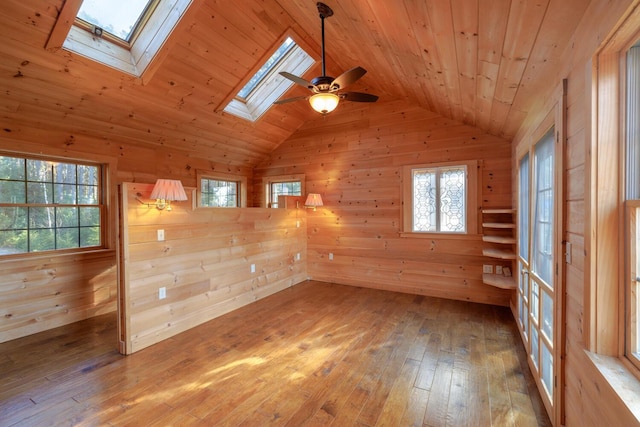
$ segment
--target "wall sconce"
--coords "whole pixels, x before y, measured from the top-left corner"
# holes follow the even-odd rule
[[[312,208],[314,212],[318,206],[323,206],[323,202],[320,194],[314,193],[309,193],[305,202],[305,207],[308,208]]]
[[[155,184],[150,197],[152,199],[156,199],[156,203],[146,203],[137,198],[138,201],[149,206],[149,207],[154,206],[159,210],[167,209],[167,211],[171,211],[171,201],[184,201],[188,200],[187,196],[180,180],[158,179]]]

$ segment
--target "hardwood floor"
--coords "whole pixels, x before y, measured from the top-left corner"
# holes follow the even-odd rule
[[[526,358],[510,311],[505,308],[309,281],[259,301],[127,357],[116,352],[115,315],[108,315],[5,343],[0,345],[0,425],[115,425],[176,426],[195,425],[384,426],[538,426],[550,425],[526,363]]]

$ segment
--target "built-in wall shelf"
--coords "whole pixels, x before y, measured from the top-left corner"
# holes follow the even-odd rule
[[[485,228],[507,229],[511,229],[515,228],[515,224],[511,223],[484,223],[481,225]]]
[[[503,275],[483,273],[483,283],[500,288],[505,289],[516,289],[516,283],[513,277],[511,276],[508,277]]]
[[[506,244],[510,244],[512,245],[516,243],[516,239],[514,237],[500,236],[494,236],[484,235],[482,239],[482,240],[486,242],[497,243]]]
[[[483,283],[503,289],[515,289],[517,285],[516,281],[512,274],[514,270],[516,257],[515,248],[516,243],[515,230],[515,210],[510,208],[500,208],[496,209],[483,209],[482,213],[483,241],[488,245],[482,250],[483,256],[492,259],[484,265],[490,268],[491,273],[483,272]]]
[[[483,249],[483,256],[497,259],[506,260],[515,260],[517,255],[510,250],[502,250],[490,248],[486,248],[488,249]]]
[[[511,208],[505,208],[503,209],[483,209],[482,212],[484,214],[512,214],[515,210]]]

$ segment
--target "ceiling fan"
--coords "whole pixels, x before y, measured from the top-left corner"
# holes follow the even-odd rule
[[[370,94],[358,92],[338,92],[342,89],[360,79],[366,72],[365,68],[359,67],[353,68],[345,72],[336,78],[326,75],[325,60],[325,52],[324,19],[333,15],[333,10],[328,6],[321,2],[317,2],[317,7],[321,21],[322,45],[322,75],[314,78],[309,82],[299,77],[287,72],[280,72],[279,74],[295,83],[308,89],[313,93],[309,96],[301,96],[279,100],[274,102],[274,104],[282,104],[308,98],[313,109],[323,114],[327,114],[336,108],[340,99],[355,102],[377,102],[378,96]]]

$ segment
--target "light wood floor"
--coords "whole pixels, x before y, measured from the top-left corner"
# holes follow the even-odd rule
[[[507,426],[550,425],[528,370],[523,349],[511,313],[506,308],[314,282],[303,283],[124,358],[116,352],[115,315],[107,315],[0,345],[0,425],[142,425],[146,426],[225,425],[261,426],[265,425],[402,426]]]

